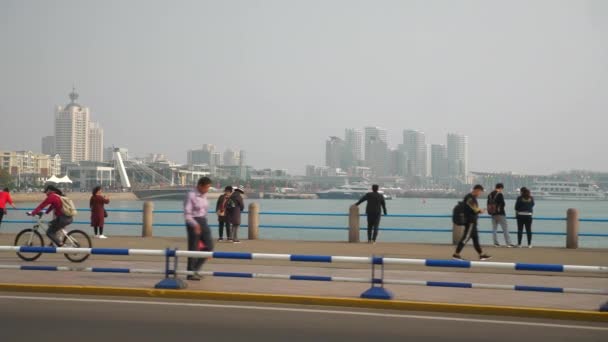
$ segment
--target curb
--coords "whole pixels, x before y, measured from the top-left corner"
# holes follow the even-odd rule
[[[608,313],[591,311],[535,308],[502,306],[457,304],[390,300],[388,301],[351,298],[279,295],[254,293],[236,293],[186,290],[165,290],[138,288],[105,287],[85,286],[66,286],[23,284],[8,284],[0,283],[0,291],[15,292],[40,293],[69,294],[104,296],[116,296],[160,298],[227,301],[250,302],[262,302],[266,303],[345,307],[407,311],[439,312],[447,313],[485,315],[527,317],[549,319],[603,322],[608,322]]]

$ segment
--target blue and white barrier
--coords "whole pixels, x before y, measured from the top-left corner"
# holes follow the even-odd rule
[[[384,265],[403,265],[433,267],[480,269],[498,269],[520,271],[554,272],[601,273],[608,273],[608,266],[594,266],[522,263],[493,262],[483,261],[466,261],[431,259],[418,259],[375,257],[338,256],[316,255],[281,254],[226,252],[205,252],[174,250],[126,249],[100,248],[29,247],[23,246],[0,246],[0,252],[42,253],[80,254],[103,255],[124,255],[159,256],[201,258],[229,259],[246,260],[267,260],[297,262],[330,263],[346,263]]]
[[[180,275],[193,275],[217,277],[234,278],[268,279],[281,280],[308,281],[335,282],[366,283],[389,285],[424,286],[432,287],[465,288],[520,291],[537,292],[580,294],[603,295],[608,295],[608,289],[587,289],[521,285],[488,284],[478,283],[452,282],[407,280],[371,278],[340,277],[307,275],[293,275],[258,273],[232,272],[204,271],[195,272],[191,271],[177,271],[176,273]],[[109,268],[99,267],[42,266],[15,265],[0,265],[0,269],[12,270],[35,271],[67,271],[78,272],[111,273],[150,274],[164,274],[166,270],[158,269]]]

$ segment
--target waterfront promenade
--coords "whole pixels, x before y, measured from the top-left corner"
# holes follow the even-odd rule
[[[396,299],[429,302],[535,307],[565,309],[596,310],[608,298],[598,295],[526,292],[498,290],[446,288],[394,285],[388,285]],[[419,266],[387,266],[385,279],[397,279],[463,282],[600,289],[608,289],[608,276],[604,274],[585,274],[529,272],[518,272],[510,270],[494,270],[427,268]],[[390,257],[429,259],[448,259],[453,251],[453,246],[432,244],[381,243],[374,245],[331,242],[281,241],[257,240],[238,244],[218,243],[215,251],[229,251],[269,253],[361,256],[380,255]],[[188,282],[190,290],[342,297],[357,298],[370,284],[351,283],[205,277],[201,282]],[[13,283],[151,288],[160,279],[161,275],[23,271],[1,270],[0,283]],[[315,275],[324,276],[370,277],[370,266],[353,264],[293,263],[278,261],[232,260],[212,259],[203,270],[213,271]],[[608,266],[608,252],[604,249],[581,249],[571,250],[560,248],[513,249],[486,247],[486,251],[494,256],[493,261]],[[165,258],[144,256],[92,256],[83,264],[70,264],[62,255],[44,254],[36,262],[28,263],[21,260],[14,253],[0,253],[0,265],[64,265],[88,267],[122,267],[163,269]],[[106,240],[94,240],[94,247],[153,249],[176,248],[185,249],[185,238],[159,238],[113,237]],[[13,245],[14,234],[0,234],[0,245]],[[475,254],[472,247],[464,249],[463,256],[474,260]],[[180,268],[185,270],[185,260],[181,259]]]

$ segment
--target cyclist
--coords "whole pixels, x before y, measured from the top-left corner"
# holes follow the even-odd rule
[[[60,247],[64,244],[57,239],[57,232],[72,223],[73,219],[72,217],[64,215],[62,208],[62,202],[60,196],[64,195],[59,189],[52,185],[47,185],[44,191],[48,197],[35,209],[30,213],[27,214],[33,216],[38,214],[48,206],[46,212],[47,214],[54,210],[54,219],[49,222],[48,226],[47,235],[55,244],[55,245]]]

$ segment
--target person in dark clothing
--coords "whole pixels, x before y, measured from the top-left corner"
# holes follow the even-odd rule
[[[384,195],[378,192],[379,190],[379,186],[375,184],[372,187],[372,191],[363,196],[355,205],[359,205],[367,200],[366,213],[368,224],[368,228],[367,232],[368,236],[368,243],[375,243],[378,235],[379,226],[381,217],[382,210],[386,216],[387,212]]]
[[[506,216],[505,206],[506,205],[503,193],[504,186],[501,182],[495,185],[495,190],[489,194],[487,205],[488,212],[492,217],[492,226],[494,247],[499,247],[501,246],[498,240],[497,228],[500,225],[503,231],[506,246],[510,248],[515,246],[511,243]]]
[[[232,238],[233,243],[240,243],[240,240],[238,238],[238,230],[241,223],[241,212],[245,210],[244,201],[241,195],[245,193],[242,187],[236,187],[230,198],[228,202],[227,207],[226,215],[228,224],[230,224],[231,233],[232,233],[231,240]]]
[[[94,229],[94,233],[96,238],[104,239],[108,238],[103,234],[106,212],[104,206],[110,202],[109,198],[103,195],[101,186],[96,186],[92,192],[92,197],[90,198],[91,220],[91,225]]]
[[[483,193],[484,189],[480,184],[474,186],[473,191],[464,197],[465,209],[464,213],[465,215],[465,231],[453,255],[453,259],[458,260],[463,260],[460,254],[467,242],[471,239],[473,240],[475,250],[478,252],[480,260],[488,260],[492,258],[483,252],[479,242],[479,237],[477,227],[478,215],[486,211],[478,206],[477,198]]]
[[[527,238],[528,248],[532,248],[532,221],[533,209],[535,205],[534,199],[531,195],[530,190],[525,187],[520,189],[521,195],[517,198],[515,206],[516,216],[518,228],[518,247],[523,247],[521,246],[523,231],[525,227]]]
[[[216,213],[218,217],[219,231],[219,242],[223,241],[224,226],[226,229],[226,238],[228,241],[232,241],[230,225],[227,221],[226,216],[227,203],[233,191],[232,186],[226,186],[224,190],[224,194],[219,197],[216,204]]]

